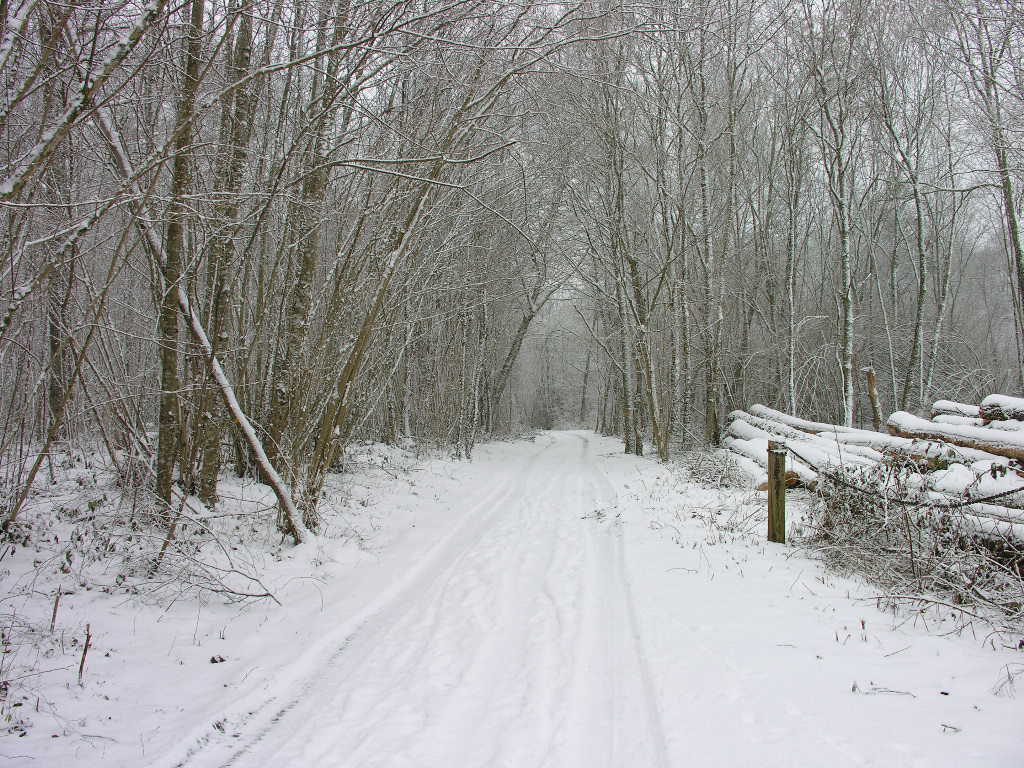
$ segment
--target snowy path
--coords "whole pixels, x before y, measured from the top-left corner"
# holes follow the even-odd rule
[[[177,607],[158,622],[137,620],[137,608],[94,594],[79,610],[97,634],[92,686],[71,690],[79,712],[57,740],[40,727],[24,744],[37,755],[11,765],[76,765],[115,768],[740,768],[962,767],[1021,768],[1024,764],[1024,653],[1003,647],[981,627],[956,635],[948,623],[877,611],[870,585],[830,574],[798,548],[765,543],[763,498],[688,484],[656,462],[622,455],[619,442],[583,432],[553,432],[527,441],[481,445],[473,463],[431,460],[410,474],[366,473],[347,479],[365,502],[356,518],[374,530],[362,547],[325,538],[323,551],[289,550],[267,577],[283,604],[242,609]],[[1007,670],[1019,673],[1016,693],[1004,684]]]
[[[418,558],[337,635],[333,652],[299,685],[280,685],[271,700],[195,750],[183,764],[194,768],[282,766],[424,768],[666,768],[670,766],[1024,766],[1024,734],[1020,701],[991,695],[1001,666],[1018,661],[1019,654],[984,648],[976,637],[937,637],[849,597],[865,586],[837,579],[791,549],[767,545],[756,536],[723,537],[701,506],[722,502],[714,493],[685,485],[680,493],[657,464],[617,455],[618,446],[588,433],[549,433],[533,444],[508,445],[481,463],[488,474],[448,504],[462,511],[441,541]]]
[[[198,753],[194,763],[247,766],[552,766],[668,766],[664,735],[624,565],[621,526],[588,524],[584,517],[615,506],[615,492],[595,466],[591,443],[583,434],[567,433],[540,447],[501,477],[411,583],[349,638],[316,679],[262,731],[242,734],[229,755]]]

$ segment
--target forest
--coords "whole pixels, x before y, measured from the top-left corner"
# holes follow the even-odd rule
[[[911,765],[893,756],[911,754],[932,765],[1020,765],[1019,706],[1011,702],[1024,634],[1024,3],[1011,0],[0,0],[0,735],[59,765],[90,758],[98,765],[380,765],[665,768],[684,753],[721,765]],[[789,546],[763,540],[770,451],[792,487]],[[765,751],[761,737],[790,741],[795,755]],[[767,727],[784,710],[794,724]]]
[[[665,461],[676,446],[718,442],[724,413],[756,401],[847,426],[869,418],[860,369],[874,368],[885,408],[918,411],[938,396],[974,402],[989,392],[1022,390],[1024,263],[1021,228],[1021,121],[1024,111],[1024,18],[1016,2],[747,1],[649,3],[366,2],[307,0],[72,3],[6,0],[2,7],[3,273],[1,456],[5,525],[15,521],[54,445],[89,440],[168,510],[182,493],[213,503],[221,471],[264,477],[278,492],[284,526],[298,539],[314,528],[324,478],[354,440],[426,441],[468,458],[480,437],[572,422],[622,436],[627,453],[649,446]]]

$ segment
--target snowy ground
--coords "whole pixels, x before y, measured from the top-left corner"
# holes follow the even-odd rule
[[[483,445],[472,464],[430,461],[409,474],[366,473],[352,489],[365,501],[359,546],[351,534],[325,540],[319,553],[303,548],[268,566],[265,582],[285,606],[262,603],[242,609],[183,601],[163,611],[100,592],[72,594],[61,611],[70,638],[90,621],[94,638],[84,687],[68,669],[59,683],[40,684],[45,699],[26,737],[0,740],[3,764],[33,766],[227,766],[446,768],[737,766],[1024,766],[1024,692],[1006,684],[1007,673],[1024,669],[1024,655],[979,634],[948,634],[941,622],[877,611],[868,586],[827,573],[800,550],[764,542],[763,515],[749,497],[680,483],[655,462],[621,455],[619,443],[582,432],[543,433],[536,441]]]

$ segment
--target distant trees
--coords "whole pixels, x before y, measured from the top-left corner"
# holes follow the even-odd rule
[[[716,441],[724,412],[754,399],[846,424],[866,418],[858,369],[875,365],[883,404],[912,408],[943,393],[969,400],[985,391],[1023,384],[1024,270],[1020,226],[1021,14],[1010,0],[919,3],[661,0],[653,5],[504,3],[481,0],[418,4],[337,0],[133,0],[96,6],[40,0],[3,2],[0,48],[5,94],[0,102],[2,271],[0,447],[6,520],[15,520],[52,447],[66,440],[96,440],[122,473],[144,481],[172,534],[176,505],[192,494],[213,505],[222,471],[254,474],[276,487],[283,529],[298,538],[316,531],[324,481],[354,439],[426,439],[468,458],[480,437],[524,425],[583,422],[623,436],[625,450],[641,454],[648,440],[663,460],[681,443]],[[567,324],[575,343],[551,331],[554,321]]]
[[[703,440],[716,440],[721,412],[758,399],[839,423],[866,422],[870,415],[859,368],[879,365],[885,372],[881,389],[884,406],[917,408],[938,394],[966,386],[965,369],[1016,388],[1022,385],[1019,313],[1016,334],[1007,323],[1017,284],[1014,225],[1020,209],[1017,175],[999,152],[1020,156],[1002,109],[1020,99],[1007,57],[1022,44],[1020,20],[1008,3],[880,4],[867,0],[796,4],[749,1],[712,4],[696,2],[660,2],[653,13],[658,30],[600,46],[573,66],[587,71],[574,113],[593,121],[592,132],[604,155],[582,155],[574,222],[603,280],[581,274],[578,288],[608,325],[594,340],[616,369],[615,420],[629,450],[636,450],[638,424],[662,455],[662,413],[669,412],[671,441],[688,440],[688,408],[703,410]],[[997,279],[985,289],[976,284],[981,259],[998,270],[999,242],[984,237],[992,210],[1000,212],[1010,283]],[[667,373],[669,400],[652,400],[646,382],[656,382],[658,370]],[[1004,297],[983,311],[970,300],[982,290]],[[978,168],[979,149],[995,161],[991,171]],[[609,180],[604,187],[583,182],[601,172]],[[988,316],[988,328],[979,338],[975,317]],[[1001,342],[1017,338],[1014,360]],[[596,209],[601,194],[613,203]],[[663,275],[673,290],[660,290]]]

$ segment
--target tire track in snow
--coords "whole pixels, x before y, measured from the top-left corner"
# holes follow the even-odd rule
[[[560,435],[534,453],[469,512],[458,526],[390,595],[378,601],[337,635],[325,665],[300,683],[281,705],[272,697],[242,725],[242,744],[222,737],[195,751],[185,766],[313,765],[352,768],[486,768],[540,766],[555,768],[667,768],[665,737],[626,568],[621,525],[593,519],[593,512],[616,502],[616,493],[595,462],[586,435]]]
[[[643,641],[631,584],[625,562],[624,539],[621,529],[616,532],[616,564],[625,606],[627,611],[629,634],[632,640],[632,650],[636,657],[652,746],[657,768],[668,768],[669,764],[667,742],[650,666]]]
[[[625,543],[623,525],[613,518],[605,531],[597,530],[594,535],[605,533],[610,537],[610,552],[606,551],[604,557],[609,573],[609,597],[617,609],[613,618],[613,626],[625,630],[624,645],[620,650],[619,661],[624,662],[630,656],[635,667],[632,671],[640,699],[647,735],[644,741],[651,749],[651,768],[668,768],[669,762],[667,742],[649,661],[646,653],[625,557]],[[618,508],[618,494],[600,468],[596,466],[590,453],[590,441],[583,434],[584,446],[583,462],[590,480],[594,506],[599,509],[612,510]],[[616,765],[635,765],[636,754],[616,755]],[[623,687],[621,666],[616,665],[620,679],[619,686]]]
[[[437,623],[417,619],[415,612],[397,626],[383,627],[379,637],[417,635],[422,664],[405,668],[391,679],[391,687],[402,686],[430,717],[415,734],[390,734],[389,756],[379,764],[403,764],[420,765],[424,757],[414,753],[432,738],[441,753],[429,755],[433,765],[501,764],[496,761],[459,754],[459,749],[488,744],[501,753],[503,729],[490,711],[479,711],[482,696],[490,695],[493,702],[504,702],[516,680],[503,680],[501,672],[516,664],[516,654],[525,643],[518,617],[527,614],[531,575],[546,571],[551,552],[550,541],[529,542],[530,527],[522,520],[528,509],[516,499],[505,503],[505,513],[493,520],[492,529],[479,538],[473,551],[467,550],[449,570],[445,588],[431,597],[423,612],[447,620],[461,609],[492,608],[495,612],[490,621],[477,626],[463,625],[468,638],[463,657],[453,665],[441,666],[440,674],[456,675],[450,684],[452,695],[429,695],[432,677],[438,676],[438,660],[443,657],[445,638]],[[381,740],[376,724],[390,721],[396,708],[394,698],[383,694],[374,708],[359,718],[359,707],[348,705],[340,718],[358,719],[366,736],[354,745],[350,753],[351,765],[374,765],[373,740]],[[449,589],[454,579],[488,587],[460,597],[456,590],[449,599]],[[540,483],[531,484],[529,497],[546,495],[556,478],[540,477]],[[538,568],[528,563],[539,560],[546,563]],[[486,732],[491,738],[480,738]],[[532,472],[523,479],[532,479]]]
[[[496,487],[468,511],[450,534],[426,553],[422,562],[412,568],[401,582],[345,624],[343,629],[321,640],[292,665],[299,669],[292,687],[298,689],[281,705],[277,694],[251,696],[224,719],[234,731],[241,731],[242,744],[223,735],[223,731],[208,731],[189,740],[183,757],[161,762],[180,768],[201,765],[227,767],[235,765],[259,744],[323,682],[322,668],[334,668],[350,648],[352,641],[369,625],[385,621],[388,615],[397,612],[421,590],[423,582],[431,582],[450,569],[452,560],[468,551],[476,540],[486,532],[489,522],[516,493],[521,491],[524,480],[547,452],[557,444],[550,440],[526,460],[525,466]],[[313,672],[303,672],[309,665],[314,667]],[[334,649],[324,654],[325,647]]]

